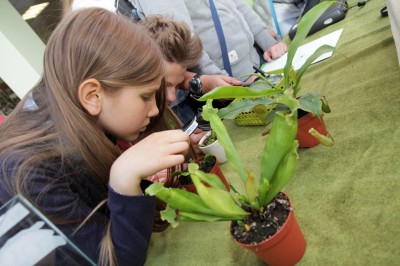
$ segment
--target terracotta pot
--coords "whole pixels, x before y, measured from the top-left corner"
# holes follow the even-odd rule
[[[213,173],[218,176],[225,186],[226,187],[228,191],[230,191],[230,187],[220,167],[220,165],[217,159],[216,163],[210,172],[211,173]]]
[[[306,243],[303,235],[298,225],[292,210],[290,211],[287,219],[280,229],[272,236],[265,240],[255,245],[245,244],[242,243],[233,238],[233,240],[241,246],[254,252],[263,262],[270,266],[288,266],[295,265],[304,255],[306,247]],[[289,200],[290,205],[292,208],[292,204],[288,196],[286,196]]]
[[[227,160],[226,154],[224,149],[222,145],[220,144],[219,144],[218,140],[217,140],[209,145],[205,146],[202,146],[203,144],[206,140],[211,134],[211,131],[209,131],[200,139],[199,143],[199,147],[201,151],[205,154],[209,154],[214,155],[219,163],[225,163]]]
[[[309,133],[309,128],[313,128],[321,134],[327,136],[328,134],[323,120],[322,117],[317,117],[312,115],[312,113],[308,113],[298,119],[298,129],[296,137],[299,143],[299,147],[302,148],[310,148],[316,146],[321,143],[316,139],[316,138]]]
[[[189,191],[193,193],[196,193],[197,195],[197,191],[194,184],[193,183],[191,184],[186,184],[182,185],[181,183],[180,187],[185,189],[185,190]]]
[[[221,180],[227,189],[229,191],[230,191],[230,187],[220,167],[218,160],[217,159],[215,164],[209,173],[212,173],[218,176]],[[188,184],[186,185],[181,185],[182,188],[186,188],[185,189],[194,193],[197,193],[196,189],[194,184]],[[196,163],[198,163],[204,159],[204,157],[202,157],[198,159],[197,158]]]
[[[162,211],[166,209],[166,203],[161,200],[157,198],[156,199],[156,209],[154,217],[153,227],[152,231],[155,232],[162,232],[170,226],[169,222],[167,221],[162,220],[161,217],[160,211]]]

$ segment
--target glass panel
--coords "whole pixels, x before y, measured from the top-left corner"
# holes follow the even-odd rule
[[[0,265],[63,265],[96,265],[49,220],[22,196],[18,194],[0,208]]]

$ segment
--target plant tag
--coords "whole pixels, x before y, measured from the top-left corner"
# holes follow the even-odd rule
[[[193,120],[188,122],[183,126],[182,130],[190,136],[195,130],[198,126],[198,124],[195,116]]]

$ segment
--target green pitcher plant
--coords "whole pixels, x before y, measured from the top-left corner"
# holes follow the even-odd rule
[[[167,188],[161,183],[154,183],[146,189],[146,194],[155,196],[167,203],[166,210],[160,212],[162,218],[166,220],[175,228],[181,221],[222,221],[241,220],[250,213],[244,210],[243,205],[258,211],[272,201],[287,183],[293,175],[296,167],[298,155],[297,150],[298,144],[295,138],[297,130],[297,112],[296,108],[289,112],[277,112],[271,130],[264,147],[260,179],[258,183],[252,172],[246,171],[242,163],[230,137],[218,113],[218,109],[212,107],[212,100],[208,100],[203,110],[203,117],[210,122],[210,126],[216,133],[221,144],[225,149],[229,164],[235,169],[239,176],[244,189],[235,188],[231,185],[233,192],[228,192],[221,180],[215,174],[209,174],[199,170],[199,166],[195,163],[189,163],[188,170],[198,193],[196,194],[177,188]],[[297,101],[290,95],[280,98],[295,108]]]
[[[202,115],[204,119],[210,122],[211,129],[216,133],[219,142],[224,147],[229,165],[235,170],[239,179],[231,183],[230,192],[216,175],[202,172],[196,163],[188,163],[188,171],[197,190],[197,194],[178,188],[166,188],[163,183],[154,183],[145,190],[146,194],[155,196],[167,203],[166,209],[160,212],[162,219],[167,220],[174,228],[182,221],[240,221],[250,214],[249,209],[253,212],[261,212],[276,196],[281,191],[294,175],[298,159],[298,141],[295,139],[298,127],[297,110],[302,107],[300,101],[297,97],[298,84],[306,67],[294,72],[291,66],[295,51],[306,36],[312,25],[321,14],[331,6],[338,2],[328,1],[319,4],[310,10],[302,19],[299,24],[296,36],[288,48],[288,60],[284,70],[285,74],[282,88],[268,85],[266,89],[260,90],[237,86],[231,86],[216,88],[199,99],[207,102],[204,106]],[[212,100],[223,98],[257,99],[262,105],[275,104],[286,107],[275,112],[270,131],[266,138],[262,154],[260,175],[257,179],[251,170],[246,169],[242,163],[238,153],[220,116],[220,111],[212,106]],[[233,187],[232,183],[238,184],[241,188]],[[333,48],[323,48],[324,52]]]

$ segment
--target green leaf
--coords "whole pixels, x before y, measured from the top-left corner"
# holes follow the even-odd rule
[[[235,194],[237,198],[237,199],[243,207],[244,206],[251,207],[249,201],[247,197],[241,194],[237,193]]]
[[[261,177],[260,182],[264,182],[265,179],[269,181],[273,178],[275,172],[279,165],[281,161],[287,153],[291,148],[297,132],[297,127],[298,123],[297,116],[297,109],[289,113],[277,112],[272,124],[271,129],[265,143],[261,166]]]
[[[332,112],[331,111],[330,107],[325,97],[325,96],[322,98],[321,99],[322,107],[321,107],[323,111],[323,112],[328,113]]]
[[[227,189],[224,184],[218,176],[214,174],[210,173],[205,173],[202,171],[195,169],[197,170],[192,169],[191,166],[193,164],[189,164],[189,170],[192,176],[192,174],[194,174],[199,177],[201,181],[206,183],[212,187],[213,187],[227,191]]]
[[[286,111],[288,107],[291,110],[295,110],[299,108],[299,101],[296,99],[291,95],[289,95],[285,94],[275,99],[275,102],[278,104],[282,104],[287,107],[286,109]],[[288,89],[287,91],[289,91]]]
[[[201,101],[205,101],[211,99],[215,99],[238,98],[253,98],[270,96],[283,93],[280,89],[269,89],[258,91],[260,90],[254,90],[248,87],[236,86],[222,86],[214,89],[205,94],[197,100]]]
[[[248,172],[247,178],[245,184],[248,200],[250,203],[251,205],[254,201],[255,203],[257,192],[257,186],[255,178],[253,174],[254,173]]]
[[[157,197],[167,203],[171,208],[180,210],[184,211],[201,213],[210,214],[215,214],[215,211],[208,207],[197,194],[192,193],[188,191],[176,188],[165,188],[162,183],[154,183],[148,187],[145,191],[146,194]]]
[[[299,98],[299,102],[300,108],[301,109],[307,112],[309,112],[316,116],[321,116],[322,114],[322,109],[321,94],[319,93],[310,93],[303,95]]]
[[[266,106],[271,104],[274,103],[274,100],[270,98],[262,97],[263,98],[247,99],[243,99],[236,101],[231,102],[227,107],[220,109],[219,108],[218,115],[223,119],[232,119],[236,118],[239,114],[245,112],[249,112],[256,106],[261,104]]]
[[[211,129],[215,131],[220,144],[224,147],[229,164],[235,169],[243,181],[244,182],[246,178],[247,174],[242,164],[239,156],[227,131],[221,119],[218,115],[218,110],[212,107],[212,100],[208,100],[205,106],[204,104],[202,115],[205,120],[210,122]]]
[[[177,218],[179,221],[198,222],[206,222],[225,221],[230,221],[233,219],[230,217],[222,217],[209,215],[203,214],[194,213],[186,212],[179,212]]]
[[[261,75],[260,74],[261,78],[260,79],[252,83],[250,87],[253,90],[260,91],[268,89],[273,89],[275,86],[267,79]]]
[[[296,76],[295,81],[293,86],[294,92],[294,96],[296,97],[298,89],[299,84],[302,77],[308,67],[320,56],[328,52],[331,52],[335,50],[335,47],[334,47],[327,45],[323,45],[317,49],[296,72]]]
[[[270,185],[269,181],[266,179],[260,182],[260,184],[258,193],[259,205],[261,206],[265,206],[267,201],[267,193],[269,189]]]
[[[244,210],[236,204],[231,195],[226,191],[219,189],[211,187],[207,187],[201,182],[199,178],[196,174],[192,174],[192,179],[198,193],[200,197],[207,206],[217,212],[225,216],[233,217],[237,217],[234,219],[241,219],[249,214],[249,213]]]
[[[287,60],[284,69],[285,87],[289,87],[290,80],[289,79],[289,71],[293,64],[293,59],[298,48],[302,43],[308,34],[311,28],[321,15],[329,8],[334,5],[339,3],[336,1],[324,1],[315,6],[311,9],[303,16],[298,25],[295,37],[289,45],[288,49]]]
[[[295,172],[297,164],[298,156],[297,150],[298,148],[298,142],[299,141],[295,140],[292,142],[292,146],[289,152],[285,155],[283,159],[280,163],[277,170],[274,175],[274,176],[270,182],[270,186],[266,197],[265,198],[265,202],[259,202],[264,206],[273,200],[278,193],[281,192],[284,187],[290,180],[293,176]]]
[[[168,205],[167,205],[166,209],[162,211],[160,211],[160,213],[162,220],[165,220],[169,222],[173,228],[176,228],[179,224],[177,217],[176,210],[172,208]]]

